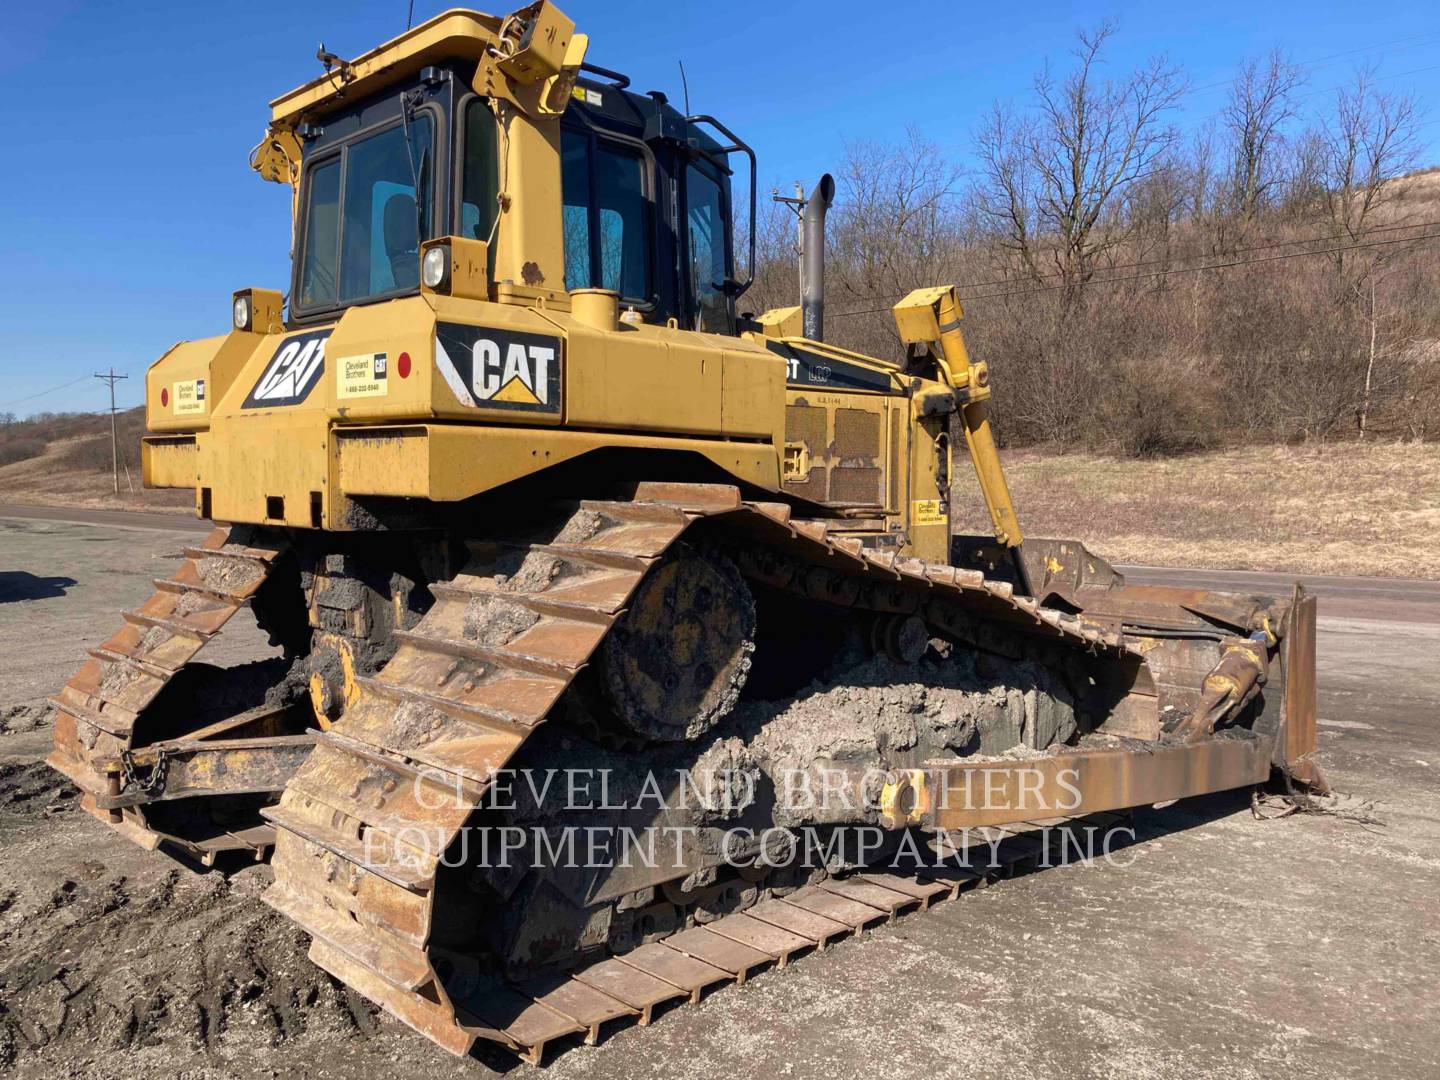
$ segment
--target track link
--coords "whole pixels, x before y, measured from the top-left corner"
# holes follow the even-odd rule
[[[130,839],[151,850],[164,841],[208,863],[222,850],[245,849],[260,857],[274,838],[266,826],[217,831],[203,838],[177,836],[153,827],[144,808],[156,799],[275,790],[309,752],[312,741],[306,736],[232,737],[235,731],[264,729],[279,710],[253,709],[197,727],[181,737],[143,746],[136,743],[137,724],[163,690],[266,582],[283,550],[279,545],[232,541],[230,528],[216,527],[197,548],[185,550],[185,560],[171,577],[154,581],[155,591],[140,607],[122,613],[123,627],[99,647],[89,650],[90,658],[56,695],[55,746],[46,762],[70,778],[82,791],[82,807]],[[259,771],[230,766],[254,762]]]
[[[376,676],[359,680],[359,693],[289,783],[279,805],[262,813],[276,827],[275,882],[264,898],[312,934],[311,960],[457,1055],[484,1038],[536,1061],[550,1039],[577,1032],[592,1039],[604,1021],[629,1015],[645,1023],[654,1005],[770,963],[864,925],[894,899],[890,911],[928,899],[929,884],[825,883],[756,914],[736,914],[598,963],[548,985],[503,986],[469,977],[466,958],[432,953],[437,867],[483,798],[489,782],[546,716],[597,648],[648,570],[700,519],[720,522],[737,547],[775,553],[779,559],[755,558],[741,570],[831,602],[865,602],[882,610],[921,613],[928,622],[967,641],[986,638],[990,627],[1077,649],[1139,659],[1139,651],[1120,635],[1071,614],[1050,610],[981,574],[874,551],[813,521],[791,521],[788,506],[743,501],[733,486],[642,484],[632,501],[583,501],[563,525],[537,536],[517,533],[471,544],[470,559],[457,578],[430,586],[436,602]],[[862,905],[860,924],[835,917],[842,900]],[[801,930],[825,929],[818,941]]]

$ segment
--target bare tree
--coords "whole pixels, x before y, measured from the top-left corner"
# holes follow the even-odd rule
[[[1230,192],[1231,208],[1242,230],[1249,225],[1285,179],[1281,166],[1286,124],[1297,116],[1296,91],[1305,82],[1303,69],[1289,63],[1277,49],[1262,60],[1250,60],[1243,64],[1230,89],[1222,119],[1229,141]]]
[[[758,312],[797,305],[800,301],[797,275],[798,251],[796,240],[796,217],[787,206],[767,199],[757,205],[755,283],[742,302],[746,310]],[[780,189],[777,183],[773,189],[778,193]]]
[[[1023,118],[998,107],[977,136],[985,174],[978,201],[1026,271],[1037,278],[1054,273],[1066,287],[1067,299],[1074,287],[1089,280],[1103,255],[1124,243],[1128,231],[1113,224],[1123,219],[1115,212],[1131,187],[1147,178],[1165,160],[1178,135],[1165,118],[1175,106],[1185,86],[1179,71],[1161,56],[1114,82],[1100,77],[1103,50],[1117,27],[1108,21],[1078,35],[1073,71],[1058,78],[1047,65],[1035,79],[1033,112]]]
[[[957,194],[961,171],[937,146],[911,128],[899,144],[864,141],[848,142],[837,176],[836,204],[830,214],[828,292],[835,305],[828,316],[847,324],[853,311],[865,313],[861,321],[849,324],[856,346],[887,352],[897,343],[893,321],[888,315],[889,305],[913,288],[946,279],[953,264],[953,256],[962,231]]]
[[[1388,93],[1375,89],[1374,69],[1361,69],[1351,84],[1337,93],[1334,115],[1322,127],[1323,206],[1334,231],[1358,242],[1379,210],[1399,193],[1389,181],[1414,167],[1418,153],[1418,109],[1410,95]],[[1337,270],[1345,269],[1345,252],[1335,256]]]
[[[837,178],[837,205],[832,214],[831,245],[847,271],[838,281],[837,297],[847,290],[866,298],[896,295],[933,279],[946,257],[956,209],[954,199],[961,172],[936,146],[910,127],[903,142],[893,146],[869,141],[848,142]]]
[[[1188,173],[1189,189],[1186,201],[1185,212],[1189,219],[1200,224],[1208,223],[1219,202],[1218,157],[1216,125],[1212,120],[1199,127],[1191,137],[1188,152],[1189,169]]]
[[[1314,223],[1324,204],[1326,192],[1326,162],[1328,153],[1326,141],[1318,129],[1310,128],[1285,145],[1284,186],[1279,198],[1279,207],[1285,217],[1294,222],[1304,224]]]
[[[1163,271],[1168,260],[1173,235],[1185,216],[1193,192],[1192,165],[1177,153],[1172,153],[1162,160],[1142,179],[1129,186],[1118,208],[1118,215],[1107,223],[1116,231],[1130,230],[1133,237],[1128,254],[1147,261],[1156,261],[1159,255]]]
[[[837,173],[839,193],[830,217],[827,334],[834,343],[885,357],[900,355],[889,307],[915,285],[962,281],[971,351],[993,364],[1003,402],[997,429],[1008,445],[1042,442],[1130,453],[1167,453],[1237,441],[1440,436],[1440,244],[1430,237],[1373,247],[1377,227],[1440,217],[1440,186],[1431,175],[1402,176],[1415,162],[1417,110],[1409,98],[1381,93],[1369,72],[1361,72],[1309,128],[1298,130],[1296,72],[1275,54],[1243,67],[1224,109],[1182,143],[1169,124],[1181,77],[1161,61],[1108,74],[1104,62],[1111,25],[1081,37],[1073,62],[1061,73],[1041,72],[1023,103],[997,104],[979,127],[976,179],[962,199],[954,157],[913,131],[897,141],[848,143]],[[745,303],[755,310],[796,304],[795,216],[787,207],[766,203],[760,212],[756,287]],[[1385,240],[1419,234],[1386,230]],[[1347,248],[1332,264],[1327,248]]]
[[[1035,187],[1035,174],[1029,154],[1033,121],[1018,117],[1010,107],[997,102],[975,137],[984,175],[972,195],[972,204],[993,227],[995,246],[1019,263],[1024,272],[1037,280],[1044,277],[1046,271],[1040,264]]]

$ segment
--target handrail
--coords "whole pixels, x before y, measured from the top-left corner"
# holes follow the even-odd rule
[[[721,122],[708,114],[698,114],[685,117],[687,124],[708,124],[732,141],[732,145],[720,148],[719,153],[727,155],[736,152],[743,152],[749,159],[750,175],[749,256],[747,266],[747,280],[742,283],[732,279],[722,286],[726,292],[734,298],[741,296],[753,285],[755,278],[757,194],[757,160],[753,149]]]

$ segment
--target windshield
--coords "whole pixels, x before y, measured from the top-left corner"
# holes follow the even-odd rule
[[[310,166],[305,199],[305,227],[299,308],[307,309],[354,303],[419,287],[419,238],[429,236],[432,213],[433,122],[427,114],[342,145],[340,152]],[[416,187],[423,193],[417,206]]]

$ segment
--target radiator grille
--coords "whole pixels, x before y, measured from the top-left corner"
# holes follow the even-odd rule
[[[823,462],[827,440],[828,421],[827,410],[822,407],[790,404],[786,409],[786,441],[792,443],[805,443],[812,461],[807,479],[791,479],[784,482],[783,487],[811,500],[822,501],[827,499],[828,471]]]
[[[837,467],[831,469],[831,479],[829,501],[836,503],[876,505],[880,502],[880,487],[883,474],[881,468],[859,467]]]
[[[871,460],[878,466],[881,455],[880,438],[880,418],[878,413],[855,409],[840,408],[835,410],[835,452],[840,459],[862,458]]]
[[[786,406],[786,440],[790,442],[803,442],[807,444],[812,457],[820,457],[826,442],[827,421],[826,410],[822,407],[799,405]]]
[[[823,466],[812,466],[809,471],[807,480],[790,480],[783,483],[785,488],[814,501],[825,501],[827,497],[827,469]]]

